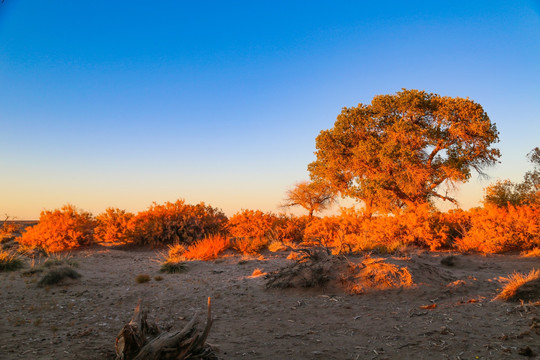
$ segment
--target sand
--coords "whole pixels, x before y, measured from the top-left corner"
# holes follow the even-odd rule
[[[207,297],[211,297],[215,321],[208,339],[221,359],[498,359],[523,358],[527,355],[540,354],[540,306],[529,306],[492,300],[503,286],[499,279],[515,271],[526,272],[540,267],[539,258],[523,258],[517,255],[456,255],[452,266],[441,264],[441,260],[450,254],[417,251],[405,257],[387,257],[386,261],[409,268],[416,286],[412,288],[372,291],[359,295],[350,295],[333,286],[321,289],[266,289],[264,276],[250,277],[256,268],[264,272],[274,271],[293,262],[286,259],[288,252],[264,253],[262,257],[247,257],[231,254],[212,262],[193,261],[188,263],[188,272],[176,274],[159,274],[160,251],[148,249],[115,249],[98,246],[69,253],[69,257],[78,263],[77,270],[83,277],[60,285],[40,288],[35,284],[43,274],[22,277],[23,270],[0,273],[0,359],[114,359],[114,341],[119,330],[128,322],[139,299],[143,299],[151,320],[166,329],[180,329],[198,311],[202,321],[205,316]],[[134,281],[138,274],[148,274],[152,278],[150,282],[139,284]],[[360,261],[360,257],[350,256],[350,262]],[[164,278],[160,281],[153,279],[158,275]]]

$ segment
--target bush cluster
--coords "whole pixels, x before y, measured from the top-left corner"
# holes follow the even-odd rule
[[[129,222],[128,241],[132,243],[141,245],[160,246],[178,243],[187,244],[191,244],[206,237],[224,232],[227,221],[227,217],[219,209],[206,205],[202,203],[195,205],[186,204],[182,199],[175,202],[166,202],[164,205],[154,204],[147,210],[139,213]]]
[[[383,253],[393,253],[412,245],[433,250],[442,249],[454,249],[462,252],[477,251],[485,253],[501,253],[511,251],[534,251],[540,249],[540,205],[527,205],[498,207],[491,205],[466,211],[454,210],[443,213],[426,206],[387,216],[367,216],[364,212],[352,209],[343,209],[339,215],[311,218],[269,213],[256,210],[243,210],[235,214],[229,219],[219,210],[203,203],[195,205],[186,204],[183,200],[160,205],[154,204],[146,210],[134,215],[119,209],[110,208],[95,218],[89,213],[68,205],[56,210],[42,212],[38,224],[27,229],[17,241],[27,248],[41,248],[48,252],[54,252],[72,249],[96,242],[114,244],[120,243],[153,246],[174,245],[184,259],[212,259],[227,248],[232,248],[244,254],[257,254],[271,244],[274,250],[298,245],[331,247],[334,253],[358,253],[368,251],[377,251]]]

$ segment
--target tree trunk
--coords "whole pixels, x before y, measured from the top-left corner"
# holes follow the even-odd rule
[[[115,347],[117,360],[164,360],[173,359],[177,360],[192,359],[217,359],[212,348],[207,344],[205,344],[213,321],[211,317],[211,305],[210,298],[208,298],[208,306],[207,321],[204,329],[201,334],[197,328],[198,322],[196,313],[192,319],[181,331],[169,332],[160,332],[158,326],[147,321],[147,312],[142,310],[142,301],[140,301],[135,309],[134,314],[131,320],[120,332],[116,339]]]

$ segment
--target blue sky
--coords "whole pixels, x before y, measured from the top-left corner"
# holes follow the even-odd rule
[[[529,168],[525,155],[540,142],[540,1],[387,1],[373,2],[351,1],[202,1],[196,2],[174,1],[6,1],[0,5],[0,212],[23,219],[38,218],[40,210],[56,208],[68,202],[96,214],[111,206],[139,212],[155,201],[162,202],[182,198],[191,203],[205,202],[230,214],[249,207],[275,212],[287,189],[297,182],[308,178],[307,164],[314,160],[315,138],[320,130],[331,128],[342,107],[370,102],[375,94],[394,93],[402,88],[422,89],[443,95],[469,97],[482,105],[500,132],[501,163],[487,171],[491,179],[474,178],[456,194],[464,208],[477,205],[482,196],[482,188],[501,177],[519,181]]]

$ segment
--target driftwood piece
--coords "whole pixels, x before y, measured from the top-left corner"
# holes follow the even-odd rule
[[[154,324],[148,323],[146,317],[147,313],[141,309],[141,300],[139,303],[130,322],[122,329],[116,339],[116,350],[117,360],[165,360],[172,359],[176,360],[193,359],[218,359],[211,348],[206,342],[213,321],[211,315],[211,305],[210,298],[208,298],[208,309],[206,325],[201,334],[197,328],[198,322],[196,313],[192,319],[181,331],[169,332],[160,332],[159,328]]]

